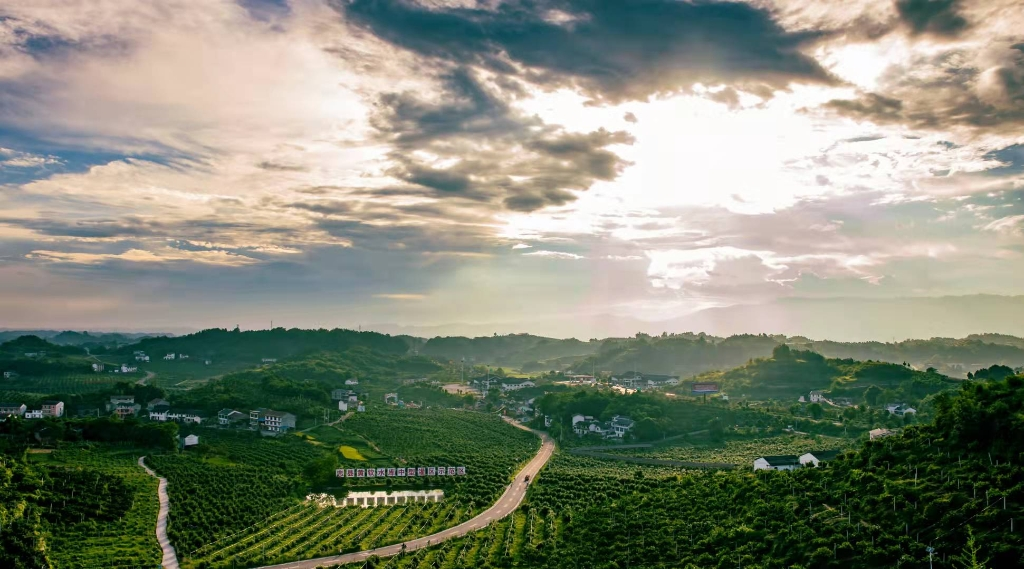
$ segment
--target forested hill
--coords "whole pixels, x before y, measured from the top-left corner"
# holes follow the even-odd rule
[[[147,338],[135,344],[119,348],[116,353],[128,356],[136,350],[144,351],[155,360],[171,353],[186,354],[191,358],[206,358],[222,361],[235,361],[258,365],[264,358],[278,359],[320,352],[340,352],[356,347],[364,347],[384,354],[405,354],[408,350],[408,344],[401,339],[374,332],[360,332],[342,329],[326,330],[310,330],[275,328],[271,330],[239,331],[240,330],[211,329],[184,336]]]
[[[871,405],[894,401],[917,402],[932,394],[956,387],[961,381],[944,376],[932,370],[918,371],[901,364],[873,361],[857,361],[850,359],[826,358],[816,352],[793,350],[784,344],[774,349],[771,357],[756,359],[742,366],[726,371],[707,372],[698,376],[697,381],[718,382],[727,393],[758,399],[795,399],[813,390],[827,391],[830,397],[851,397],[857,405],[865,402]]]
[[[711,370],[727,369],[742,365],[751,359],[769,357],[776,345],[786,343],[795,348],[814,351],[826,357],[881,361],[899,364],[908,363],[918,369],[934,368],[943,374],[964,378],[968,372],[995,364],[1016,368],[1024,365],[1024,348],[1015,346],[1008,340],[1013,337],[1001,336],[998,343],[985,342],[977,337],[969,339],[934,338],[927,340],[910,340],[892,343],[874,342],[844,343],[778,335],[739,335],[721,338],[699,334],[682,334],[654,336],[639,333],[635,338],[603,340],[596,354],[580,362],[576,367],[582,370],[594,369],[614,372],[637,371],[652,373],[666,373],[687,376]]]
[[[474,363],[531,369],[558,369],[566,363],[597,352],[601,345],[599,341],[593,340],[586,342],[575,339],[556,339],[524,334],[510,334],[474,338],[458,337],[437,337],[427,340],[421,347],[421,353],[441,359],[459,361],[463,358]]]
[[[803,468],[790,472],[696,472],[686,476],[649,469],[631,476],[601,476],[602,463],[555,459],[531,490],[528,504],[542,516],[561,516],[555,539],[544,548],[525,549],[523,566],[550,568],[563,567],[768,567],[870,569],[885,567],[990,569],[1021,566],[1024,537],[1020,527],[1024,505],[1024,470],[1019,462],[1024,446],[1024,377],[1015,376],[999,382],[965,382],[959,393],[937,395],[934,424],[910,427],[890,437],[864,443],[857,452],[846,453],[818,468]]]

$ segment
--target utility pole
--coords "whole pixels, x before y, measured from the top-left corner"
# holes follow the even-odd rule
[[[925,548],[929,555],[929,569],[932,569],[932,558],[934,550],[934,548],[929,546],[929,547]]]

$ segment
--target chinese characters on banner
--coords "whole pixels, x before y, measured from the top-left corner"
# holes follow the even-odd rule
[[[436,476],[462,476],[466,475],[466,466],[460,466],[458,467],[418,467],[396,468],[370,468],[364,469],[342,468],[335,469],[337,478],[362,478],[395,477]]]

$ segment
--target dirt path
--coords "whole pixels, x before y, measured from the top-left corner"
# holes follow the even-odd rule
[[[542,445],[537,454],[518,474],[495,504],[485,511],[464,523],[431,535],[383,547],[353,553],[267,566],[260,569],[313,569],[338,564],[361,562],[372,556],[385,557],[393,556],[403,552],[410,552],[454,538],[463,536],[473,531],[485,528],[491,522],[502,519],[512,513],[520,504],[525,496],[528,486],[525,476],[533,480],[554,453],[554,441],[545,434],[533,430],[542,440]],[[518,427],[525,429],[521,425],[508,421]]]
[[[158,517],[156,525],[156,532],[157,538],[163,553],[161,565],[164,569],[179,569],[179,566],[174,547],[170,544],[166,531],[167,521],[169,510],[169,500],[167,490],[167,482],[165,478],[157,476],[157,474],[144,464],[144,456],[139,458],[138,463],[146,472],[152,476],[157,477],[159,482],[158,487],[159,509]]]

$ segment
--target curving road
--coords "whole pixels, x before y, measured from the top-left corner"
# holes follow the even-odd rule
[[[138,463],[149,475],[157,477],[159,482],[158,487],[159,509],[158,517],[156,527],[156,532],[157,538],[163,553],[161,565],[165,569],[179,569],[179,566],[175,550],[168,539],[166,531],[169,508],[169,502],[167,490],[167,482],[165,478],[159,476],[144,464],[144,456],[139,458]]]
[[[431,535],[396,544],[358,552],[267,566],[259,569],[311,569],[333,565],[364,561],[370,556],[387,557],[396,555],[404,551],[409,552],[445,541],[484,528],[493,521],[499,520],[512,513],[521,503],[525,496],[528,485],[524,478],[528,476],[532,481],[554,452],[554,441],[544,433],[532,431],[542,439],[542,445],[536,456],[517,474],[512,484],[508,486],[497,502],[488,509],[475,517],[461,524]],[[526,429],[520,425],[509,421],[515,426]]]

